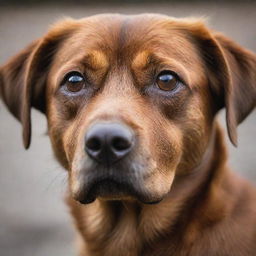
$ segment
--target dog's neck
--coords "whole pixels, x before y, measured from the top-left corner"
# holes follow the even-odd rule
[[[153,205],[144,205],[136,202],[108,201],[97,200],[91,204],[83,206],[71,199],[69,201],[75,220],[79,220],[76,224],[81,233],[83,250],[88,253],[84,255],[108,255],[131,256],[142,255],[142,251],[150,250],[149,243],[152,248],[157,245],[159,237],[163,241],[166,234],[168,234],[169,243],[175,246],[177,239],[182,239],[185,233],[192,235],[186,235],[187,241],[183,241],[183,244],[190,243],[196,235],[196,232],[200,232],[201,222],[209,223],[213,223],[224,217],[225,211],[225,207],[217,191],[222,191],[219,187],[223,186],[224,175],[227,175],[223,172],[226,159],[226,150],[223,142],[221,130],[217,127],[213,141],[206,151],[202,161],[198,167],[185,177],[177,177],[168,196],[160,203]],[[200,218],[195,217],[200,213]],[[200,219],[200,223],[197,223],[197,219]]]

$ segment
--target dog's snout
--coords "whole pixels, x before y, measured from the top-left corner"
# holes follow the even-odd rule
[[[110,165],[116,162],[127,155],[131,150],[133,145],[134,137],[132,130],[126,126],[122,124],[116,123],[97,123],[92,126],[87,133],[85,139],[85,149],[88,155],[93,159],[105,165]]]

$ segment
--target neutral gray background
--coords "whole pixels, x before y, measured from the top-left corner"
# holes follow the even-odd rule
[[[50,144],[46,135],[46,121],[43,115],[33,111],[33,128],[32,147],[27,151],[23,150],[21,136],[21,126],[7,111],[4,106],[0,104],[0,256],[12,256],[17,255],[26,256],[75,255],[75,248],[73,240],[75,233],[73,229],[67,208],[63,201],[65,195],[67,180],[66,174],[53,158],[51,151]],[[209,23],[211,27],[221,31],[249,49],[256,51],[256,4],[252,2],[248,4],[224,4],[220,0],[218,3],[204,4],[180,4],[176,3],[148,5],[144,4],[113,6],[66,6],[15,7],[0,7],[0,64],[2,64],[10,57],[27,45],[30,41],[43,35],[47,30],[48,25],[65,16],[70,16],[78,18],[98,13],[109,12],[133,13],[150,12],[156,12],[163,13],[178,17],[191,16],[204,16],[209,17]],[[255,182],[256,178],[255,164],[256,142],[255,136],[256,126],[256,116],[255,110],[239,128],[239,149],[234,149],[228,141],[230,149],[230,161],[233,169]],[[221,117],[222,123],[224,119],[222,113]]]

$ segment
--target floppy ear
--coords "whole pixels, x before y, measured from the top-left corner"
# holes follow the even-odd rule
[[[243,121],[251,111],[255,108],[256,102],[256,55],[249,51],[243,48],[220,33],[217,33],[213,35],[217,41],[223,52],[223,56],[227,66],[227,70],[229,78],[229,83],[225,89],[225,102],[227,114],[226,115],[227,124],[229,137],[234,145],[237,145],[237,134],[236,129],[237,125]]]
[[[52,28],[45,37],[32,43],[24,50],[14,57],[6,64],[0,68],[0,95],[10,111],[22,124],[23,128],[23,144],[26,149],[29,147],[31,139],[31,108],[32,106],[45,114],[46,108],[45,92],[47,76],[53,58],[59,46],[74,30],[77,27],[78,23],[72,20],[65,20]]]
[[[217,110],[226,107],[226,118],[228,134],[233,145],[237,146],[237,125],[243,121],[254,108],[256,104],[256,55],[240,46],[223,35],[219,33],[209,31],[201,22],[191,25],[191,30],[193,34],[193,39],[199,47],[200,53],[207,66],[209,83],[212,91]]]
[[[30,69],[31,58],[32,54],[39,43],[39,39],[31,44],[17,55],[10,59],[10,61],[0,69],[0,78],[1,76],[0,86],[1,96],[4,102],[12,114],[22,123],[23,127],[23,141],[25,148],[28,148],[30,143],[30,134],[31,130],[30,117],[30,108],[28,100],[30,97],[28,94],[28,87],[26,82],[29,69]],[[39,94],[41,94],[42,98],[44,97],[42,90]]]

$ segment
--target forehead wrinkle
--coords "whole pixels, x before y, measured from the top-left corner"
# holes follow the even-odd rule
[[[117,65],[120,66],[125,65],[130,61],[135,49],[136,45],[136,40],[133,34],[134,32],[132,21],[131,17],[126,17],[121,21],[119,29],[117,31],[117,42],[116,47],[114,50],[114,54],[116,62]]]
[[[124,47],[124,46],[126,43],[129,30],[128,25],[128,18],[127,18],[125,19],[124,19],[120,26],[120,29],[118,33],[118,49],[121,51]]]

